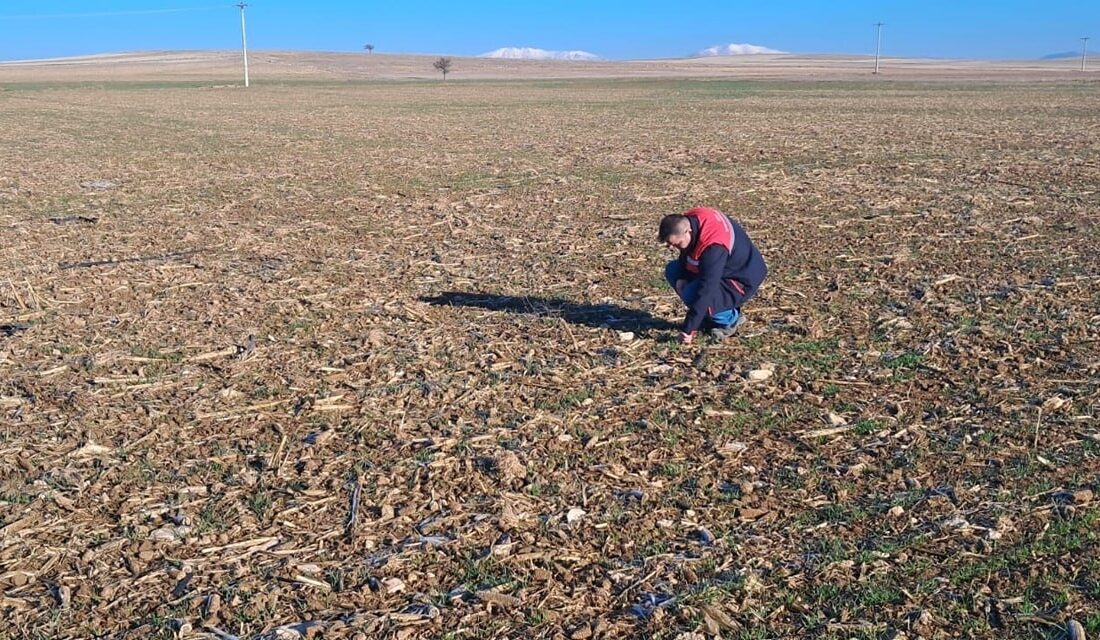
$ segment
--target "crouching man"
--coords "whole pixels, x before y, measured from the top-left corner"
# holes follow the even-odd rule
[[[667,264],[665,278],[688,308],[680,336],[683,343],[691,343],[701,328],[707,328],[713,337],[722,339],[733,335],[744,320],[741,307],[754,296],[767,275],[767,267],[762,257],[742,227],[726,215],[715,209],[698,207],[681,214],[671,214],[664,217],[659,224],[659,240],[668,247],[679,251],[679,258]]]

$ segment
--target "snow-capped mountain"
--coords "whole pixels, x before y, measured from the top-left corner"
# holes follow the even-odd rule
[[[482,54],[478,57],[489,58],[539,60],[568,60],[572,61],[591,60],[596,60],[600,58],[594,54],[583,51],[554,51],[525,47],[510,47],[506,48],[500,48],[490,52]]]
[[[707,48],[692,54],[695,57],[730,56],[741,55],[764,54],[776,54],[785,52],[765,47],[751,44],[732,44],[720,45]]]

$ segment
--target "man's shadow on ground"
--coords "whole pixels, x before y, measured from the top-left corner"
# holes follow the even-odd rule
[[[434,296],[422,296],[419,300],[433,305],[474,307],[540,317],[559,317],[569,323],[597,328],[611,328],[623,331],[670,330],[678,326],[666,320],[654,317],[648,312],[608,303],[600,304],[582,304],[563,299],[532,296],[511,296],[472,292],[444,292]]]

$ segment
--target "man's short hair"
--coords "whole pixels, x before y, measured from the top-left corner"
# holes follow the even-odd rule
[[[658,238],[659,242],[666,242],[668,238],[674,235],[678,235],[690,228],[690,224],[685,216],[680,214],[670,214],[663,217],[660,223]]]

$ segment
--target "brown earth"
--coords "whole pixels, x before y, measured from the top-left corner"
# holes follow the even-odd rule
[[[308,72],[252,88],[216,87],[208,66],[171,77],[126,75],[145,84],[64,82],[49,69],[0,87],[0,449],[0,637],[699,638],[1060,637],[1073,620],[1100,634],[1100,428],[1100,258],[1095,213],[1100,202],[1100,93],[1091,82],[839,82],[647,80],[344,82]],[[670,340],[683,313],[659,275],[669,255],[653,241],[658,216],[697,204],[717,206],[741,219],[772,269],[738,337],[684,347]]]

